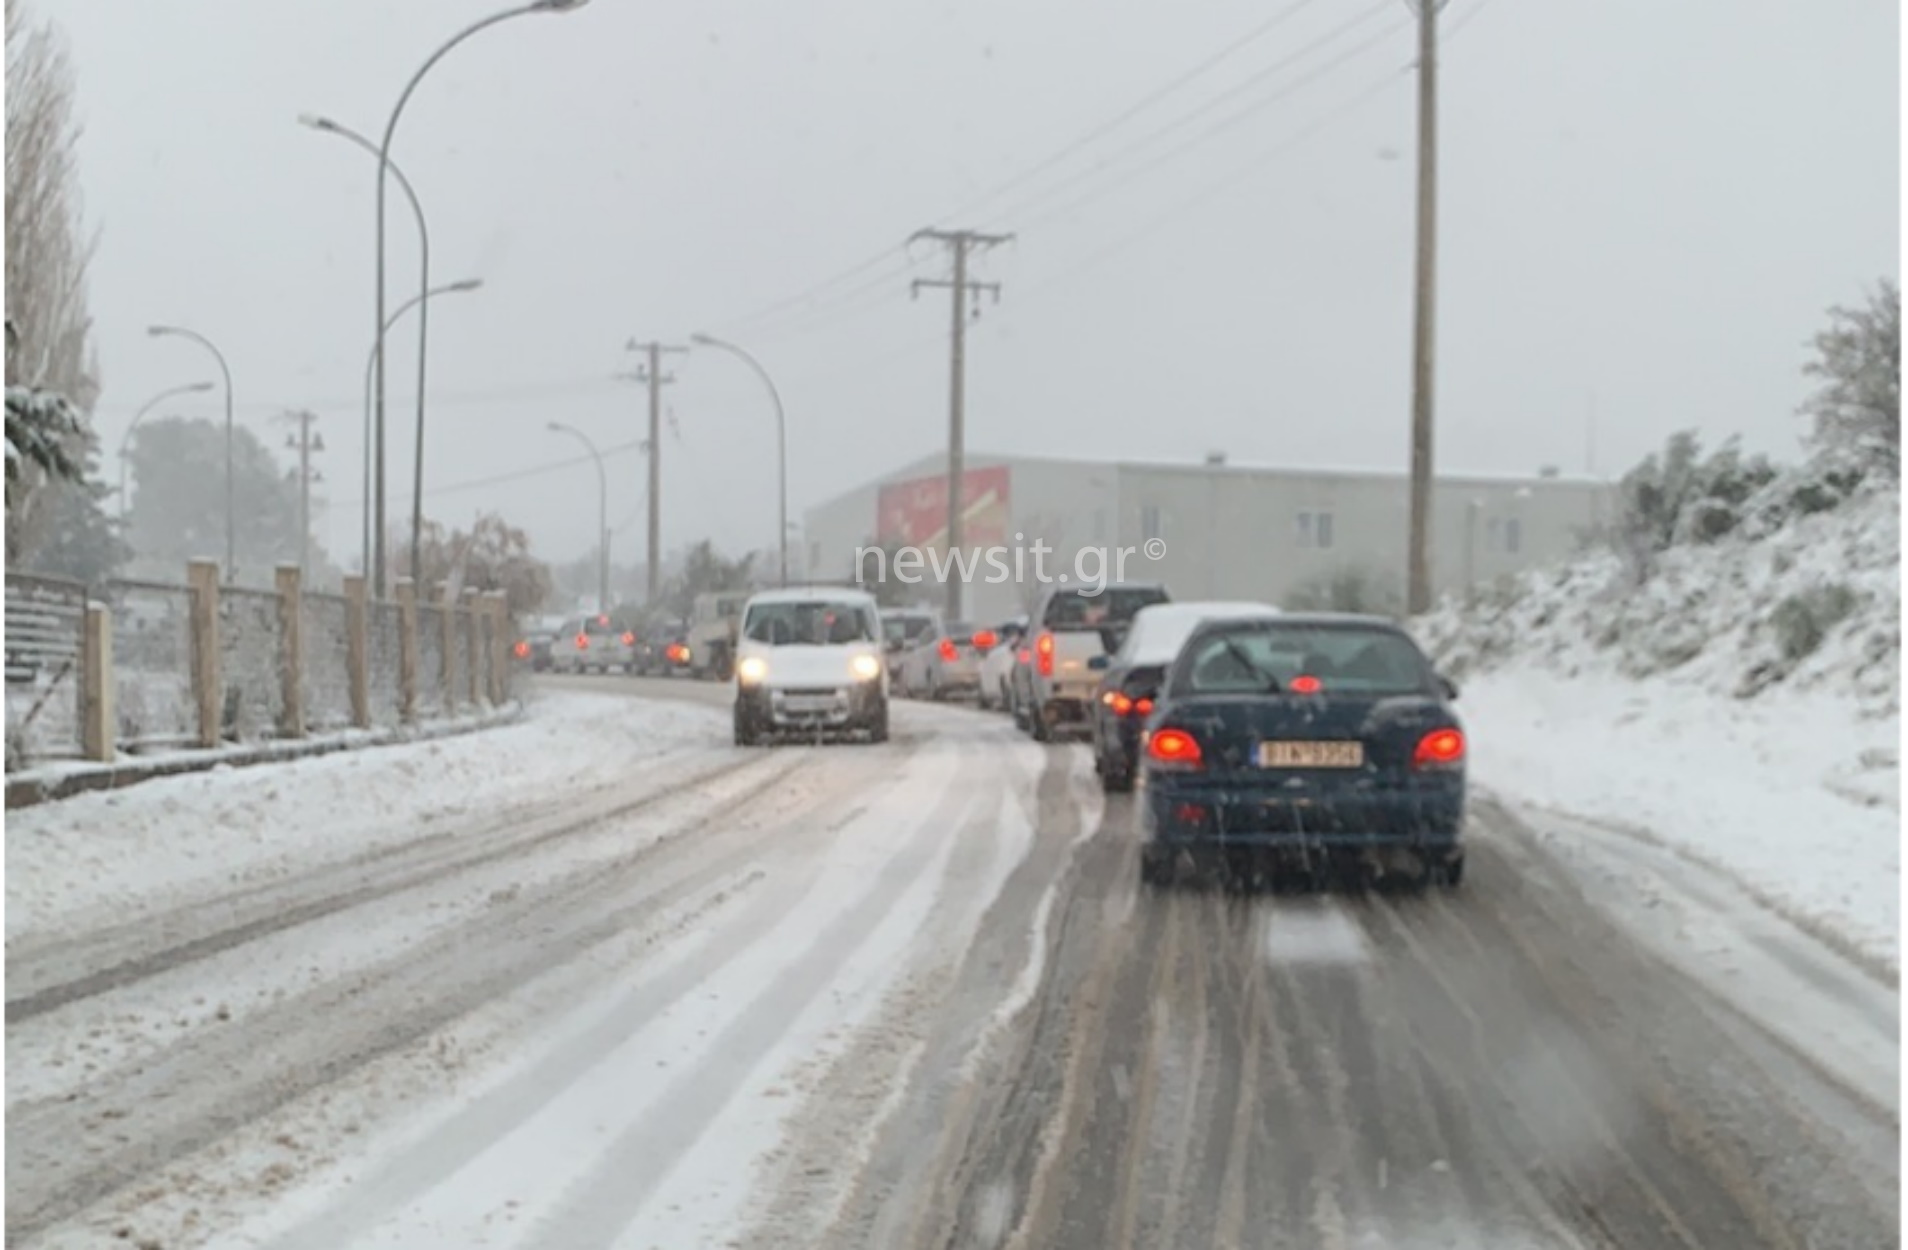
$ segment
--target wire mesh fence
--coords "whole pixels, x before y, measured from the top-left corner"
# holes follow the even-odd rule
[[[104,598],[112,613],[114,701],[120,747],[132,752],[191,745],[197,740],[197,712],[192,673],[192,591],[182,586],[140,581],[116,581],[105,587]]]
[[[223,736],[229,741],[256,742],[276,735],[283,720],[283,679],[280,661],[282,638],[279,595],[272,592],[228,586],[219,591],[220,676],[223,687]]]
[[[306,592],[301,598],[301,633],[305,712],[309,729],[314,732],[329,732],[349,727],[352,721],[349,661],[349,605],[344,596]]]
[[[5,585],[5,661],[8,767],[20,760],[70,758],[80,755],[82,680],[81,666],[88,588],[78,583],[55,578],[7,573]]]
[[[396,724],[401,712],[401,691],[400,687],[402,631],[399,606],[390,602],[371,602],[368,607],[367,637],[368,641],[367,659],[371,717],[374,724]]]
[[[419,604],[417,625],[419,658],[418,699],[420,713],[448,711],[453,701],[454,689],[445,672],[445,642],[444,631],[445,611],[436,605]]]
[[[405,722],[402,681],[405,616],[395,602],[365,602],[361,638],[352,600],[332,594],[228,585],[217,587],[217,612],[202,617],[196,585],[213,592],[211,579],[190,585],[121,579],[94,586],[33,574],[10,573],[6,580],[7,765],[9,772],[40,762],[77,758],[110,763],[116,756],[198,746],[202,743],[253,744],[288,736],[335,732],[358,724],[391,729]],[[468,710],[493,701],[491,633],[498,601],[467,598],[458,605],[419,604],[415,616],[415,721]],[[89,605],[102,608],[105,646],[89,657]],[[288,611],[295,593],[298,607],[295,671]],[[354,672],[369,698],[361,713],[353,704]],[[202,672],[200,658],[215,653],[217,670]],[[353,670],[357,643],[363,644],[363,672]],[[295,693],[302,720],[286,703]]]

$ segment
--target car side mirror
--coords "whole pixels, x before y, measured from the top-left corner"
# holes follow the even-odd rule
[[[1105,654],[1090,657],[1087,667],[1092,671],[1103,671],[1109,668],[1111,657]]]
[[[1459,687],[1448,677],[1440,675],[1438,681],[1444,697],[1448,701],[1456,701],[1459,696]]]

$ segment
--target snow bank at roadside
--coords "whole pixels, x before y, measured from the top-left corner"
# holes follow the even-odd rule
[[[1525,802],[1644,831],[1692,859],[1731,873],[1767,902],[1872,962],[1894,968],[1898,962],[1900,585],[1899,493],[1872,489],[1826,511],[1796,513],[1707,544],[1676,545],[1661,553],[1647,579],[1632,580],[1617,555],[1606,553],[1509,581],[1471,605],[1447,604],[1414,625],[1441,667],[1459,681],[1480,784]]]
[[[115,911],[128,905],[176,904],[430,835],[452,818],[482,813],[526,795],[597,785],[616,771],[727,742],[722,718],[711,708],[603,694],[564,694],[538,698],[522,723],[459,737],[313,758],[247,769],[216,769],[18,810],[6,820],[6,934],[9,942],[117,918]]]

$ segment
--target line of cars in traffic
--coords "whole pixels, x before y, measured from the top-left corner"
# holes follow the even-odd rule
[[[883,617],[898,692],[939,700],[971,690],[981,708],[999,707],[1038,742],[1072,731],[1087,738],[1102,787],[1109,792],[1138,791],[1142,878],[1153,885],[1170,882],[1189,859],[1296,857],[1318,866],[1352,861],[1382,876],[1455,887],[1462,879],[1468,740],[1452,706],[1459,692],[1401,626],[1385,618],[1356,614],[1290,613],[1256,602],[1174,602],[1163,585],[1050,590],[1032,616],[985,629],[941,621],[930,611],[899,629]]]
[[[645,676],[683,676],[726,681],[732,674],[737,626],[748,593],[710,592],[695,598],[689,618],[655,616],[624,610],[545,617],[532,623],[515,645],[517,662],[535,671],[574,675],[618,673]]]

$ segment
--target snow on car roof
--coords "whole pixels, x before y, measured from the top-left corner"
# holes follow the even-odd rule
[[[873,606],[875,601],[873,596],[864,591],[836,586],[819,585],[810,587],[792,587],[758,592],[747,600],[750,604],[824,601],[836,603]]]
[[[1268,604],[1243,601],[1193,601],[1152,605],[1142,609],[1135,615],[1125,652],[1129,662],[1136,664],[1169,664],[1199,624],[1205,620],[1278,614],[1278,609]]]

